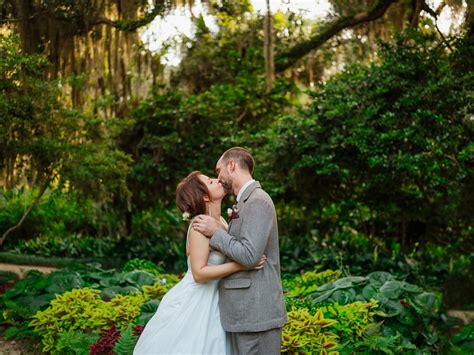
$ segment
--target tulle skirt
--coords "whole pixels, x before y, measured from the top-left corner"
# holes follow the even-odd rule
[[[228,336],[221,325],[218,304],[218,280],[205,283],[197,284],[193,278],[190,269],[184,278],[164,296],[155,314],[147,324],[134,349],[134,355],[149,354],[223,354],[227,355],[231,354],[230,341]]]

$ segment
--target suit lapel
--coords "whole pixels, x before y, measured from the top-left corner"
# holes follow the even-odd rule
[[[261,188],[261,186],[259,182],[257,181],[255,181],[246,188],[237,204],[237,208],[240,214],[246,202],[250,196],[257,188]]]
[[[241,197],[238,204],[239,206],[239,203],[242,207],[243,205],[248,199],[253,192],[254,191],[258,188],[261,188],[261,186],[259,182],[257,181],[255,181],[246,188]]]

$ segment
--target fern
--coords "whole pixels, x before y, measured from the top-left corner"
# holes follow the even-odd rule
[[[60,333],[57,345],[58,348],[61,349],[60,353],[71,353],[77,355],[88,355],[89,351],[88,350],[90,346],[96,342],[99,338],[99,336],[95,334],[87,334],[79,332],[70,331],[65,333]]]
[[[380,352],[391,355],[394,354],[393,350],[398,340],[399,336],[392,336],[388,337],[380,336],[369,336],[364,341],[360,342],[356,345],[356,351],[367,350],[371,353],[376,352]]]
[[[113,349],[114,354],[119,355],[128,355],[132,354],[136,343],[138,339],[136,335],[133,332],[132,327],[130,324],[122,333],[120,338],[115,345]]]

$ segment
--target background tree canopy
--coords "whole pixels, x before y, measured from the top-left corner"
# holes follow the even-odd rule
[[[162,262],[167,269],[181,270],[184,266],[183,239],[186,228],[174,203],[176,183],[195,168],[212,175],[215,162],[224,149],[237,144],[250,148],[257,161],[256,176],[275,199],[280,223],[283,269],[293,272],[317,263],[331,267],[345,266],[349,271],[388,269],[431,284],[448,282],[448,272],[464,278],[472,268],[473,162],[473,61],[474,43],[472,2],[444,1],[435,6],[429,1],[329,1],[333,9],[324,18],[309,19],[297,13],[277,11],[271,15],[270,28],[267,15],[255,11],[250,1],[209,2],[206,8],[215,25],[191,10],[194,34],[169,40],[158,53],[151,52],[141,38],[142,31],[155,19],[167,17],[171,10],[193,6],[179,2],[59,0],[51,1],[5,1],[1,3],[0,76],[0,183],[0,226],[2,251],[48,256],[113,257],[119,262],[136,256]],[[441,33],[437,20],[447,8],[460,22],[451,33]],[[165,64],[166,49],[177,48],[182,58],[176,68]]]

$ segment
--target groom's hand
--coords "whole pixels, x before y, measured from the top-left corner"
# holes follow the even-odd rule
[[[210,238],[214,234],[217,229],[226,229],[224,225],[220,223],[215,219],[207,215],[199,215],[194,219],[193,224],[193,229],[197,231]]]

